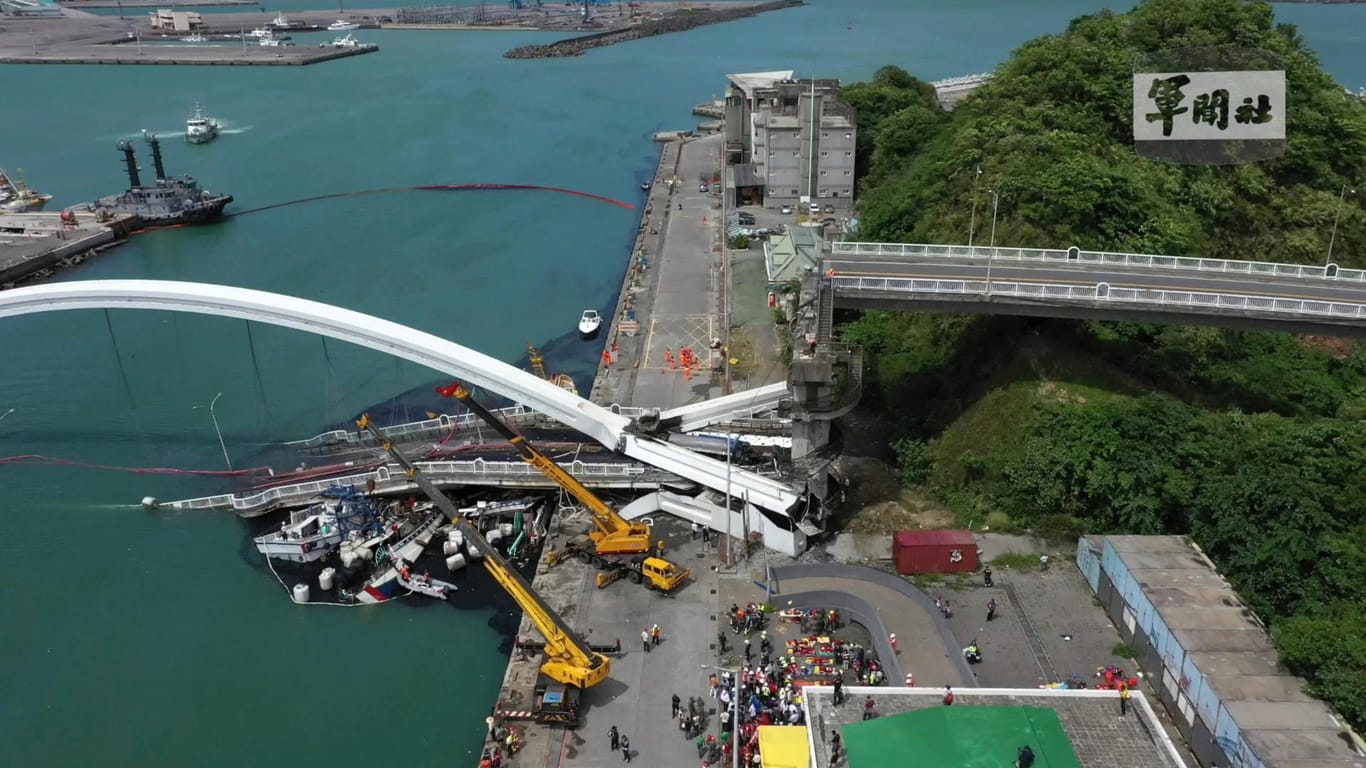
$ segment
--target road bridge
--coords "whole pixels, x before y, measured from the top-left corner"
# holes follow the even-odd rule
[[[1188,324],[1366,337],[1366,271],[1340,268],[1337,264],[1318,266],[1062,249],[1030,249],[953,245],[895,244],[836,242],[822,266],[838,307],[1003,314]]]
[[[320,335],[380,351],[444,373],[472,385],[504,395],[550,417],[631,458],[706,487],[739,495],[764,512],[760,529],[768,547],[793,555],[805,549],[805,535],[796,523],[807,507],[805,495],[782,481],[739,468],[635,431],[631,420],[506,363],[440,337],[370,315],[314,301],[268,292],[213,284],[149,280],[94,280],[28,286],[0,292],[0,317],[79,309],[145,309],[186,312],[255,321]]]

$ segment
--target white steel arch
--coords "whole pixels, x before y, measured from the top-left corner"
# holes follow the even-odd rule
[[[735,467],[666,442],[625,432],[631,421],[518,368],[438,336],[366,314],[315,301],[263,291],[203,283],[148,280],[93,280],[40,285],[0,291],[0,317],[79,309],[143,309],[177,311],[248,320],[312,333],[370,348],[446,373],[464,382],[507,396],[587,435],[611,449],[716,490],[729,489],[763,509],[787,515],[802,497],[786,484]]]

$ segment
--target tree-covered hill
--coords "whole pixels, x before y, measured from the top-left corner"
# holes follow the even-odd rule
[[[868,397],[896,426],[902,477],[969,517],[1065,535],[1084,532],[1191,533],[1270,626],[1289,664],[1360,729],[1366,720],[1366,354],[1348,343],[1278,334],[1164,326],[1029,319],[869,313],[843,326],[842,334],[868,351]],[[965,243],[976,196],[978,240],[991,210],[990,188],[999,192],[998,245],[1065,247],[1322,264],[1343,188],[1366,183],[1366,105],[1327,76],[1292,26],[1275,24],[1271,6],[1239,0],[1149,0],[1127,14],[1103,13],[1076,19],[1064,33],[1027,42],[999,69],[994,79],[948,113],[940,110],[932,88],[893,66],[844,91],[859,116],[861,240]],[[1132,148],[1131,90],[1136,63],[1155,51],[1199,46],[1258,48],[1280,58],[1287,73],[1287,151],[1278,159],[1238,167],[1180,166],[1141,159]],[[1341,204],[1333,261],[1366,268],[1366,189]]]

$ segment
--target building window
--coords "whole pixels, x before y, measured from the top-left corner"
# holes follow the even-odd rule
[[[774,151],[769,151],[769,157],[774,157],[776,156],[776,152]]]
[[[851,171],[849,170],[844,170],[843,173],[844,176],[849,176],[851,175]]]
[[[827,195],[827,190],[825,189],[820,189],[819,192],[818,197],[826,197]]]
[[[829,137],[829,133],[827,132],[822,132],[822,139],[828,139]]]
[[[795,196],[799,195],[799,190],[797,189],[792,189],[791,192],[791,196]]]
[[[821,151],[820,153],[820,157],[825,158],[829,156],[829,152],[827,151]]]
[[[854,134],[850,133],[846,133],[843,137],[847,140],[852,140]]]
[[[823,177],[827,175],[827,171],[825,170],[820,170],[819,175]]]
[[[844,155],[846,158],[851,157],[853,156],[853,152],[851,151],[845,151]]]
[[[791,153],[793,158],[798,157],[799,157],[799,153],[798,151],[794,151]]]

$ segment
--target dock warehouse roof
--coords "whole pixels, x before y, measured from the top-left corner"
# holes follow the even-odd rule
[[[746,98],[752,98],[755,89],[772,87],[775,83],[786,80],[791,80],[794,74],[794,69],[785,71],[777,71],[742,74],[733,74],[727,75],[727,79],[744,94]]]

